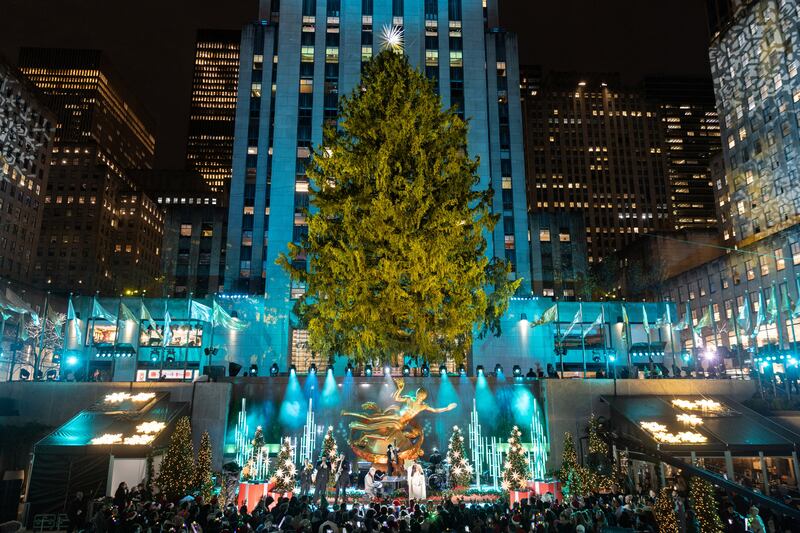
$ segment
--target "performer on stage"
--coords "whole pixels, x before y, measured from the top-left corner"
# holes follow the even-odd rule
[[[325,497],[327,486],[331,472],[331,462],[329,457],[325,456],[321,456],[317,463],[316,467],[317,469],[315,481],[315,489],[312,501],[316,502],[321,498]]]
[[[346,501],[346,490],[350,485],[351,464],[344,454],[340,454],[334,481],[335,489],[334,505],[338,503],[339,495],[341,490],[343,503]]]
[[[310,492],[314,467],[313,463],[307,457],[303,462],[299,476],[300,480],[300,496],[307,496]]]
[[[408,489],[409,499],[417,501],[424,500],[427,498],[426,491],[426,483],[425,474],[422,468],[419,464],[416,463],[411,467],[408,479]]]
[[[392,444],[389,444],[387,450],[387,474],[391,476],[395,475],[395,472],[401,472],[401,469],[399,467],[399,460],[397,451]]]
[[[378,471],[373,465],[369,470],[364,479],[364,486],[365,494],[369,500],[373,500],[382,493],[382,479],[383,477],[382,472]]]

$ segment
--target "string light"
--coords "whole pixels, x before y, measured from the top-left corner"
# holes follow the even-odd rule
[[[703,420],[699,417],[695,415],[691,414],[677,414],[677,420],[685,424],[692,426],[703,425]]]
[[[152,421],[150,422],[146,422],[136,427],[137,433],[149,434],[153,434],[158,433],[165,428],[165,423],[161,422]]]
[[[92,439],[91,442],[92,445],[109,445],[118,443],[122,441],[122,434],[106,434]]]
[[[112,393],[105,396],[104,401],[111,404],[121,403],[127,400],[137,403],[149,401],[155,398],[155,393],[139,393],[134,395],[124,392]]]
[[[643,429],[652,435],[658,442],[670,444],[701,444],[707,442],[707,437],[695,431],[686,431],[675,434],[668,431],[665,425],[655,422],[643,422],[639,423]]]
[[[701,399],[692,401],[679,399],[673,399],[671,402],[673,406],[684,410],[697,411],[721,411],[723,408],[721,404],[713,400],[705,399]]]

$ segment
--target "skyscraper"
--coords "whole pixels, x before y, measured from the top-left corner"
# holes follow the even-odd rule
[[[529,206],[532,212],[578,212],[583,214],[586,228],[589,262],[596,262],[621,249],[641,234],[670,228],[669,197],[663,134],[657,106],[647,101],[639,89],[623,86],[615,74],[595,74],[584,76],[572,73],[551,72],[543,77],[537,88],[531,88],[524,93]]]
[[[0,56],[0,278],[29,283],[34,246],[39,240],[42,218],[44,193],[47,185],[55,122],[55,117],[43,103],[38,90]]]
[[[263,0],[260,21],[243,28],[240,52],[240,72],[229,218],[225,285],[229,291],[266,294],[269,307],[278,317],[276,339],[283,339],[281,347],[287,346],[288,314],[293,299],[302,294],[302,287],[293,287],[287,274],[274,262],[289,242],[298,241],[307,229],[302,209],[308,205],[308,181],[304,172],[313,146],[321,144],[323,123],[336,120],[338,97],[357,88],[362,64],[381,51],[385,30],[402,26],[406,43],[404,51],[413,66],[422,69],[435,83],[445,106],[457,105],[459,112],[470,121],[468,154],[480,157],[480,186],[495,188],[494,211],[503,217],[490,240],[487,254],[511,260],[516,275],[524,278],[523,291],[530,292],[530,275],[517,49],[516,38],[498,28],[496,1],[466,0],[461,2],[425,0],[345,0],[281,2]]]
[[[740,245],[749,244],[800,222],[800,169],[797,164],[800,153],[800,130],[797,125],[800,108],[800,64],[795,51],[800,35],[797,0],[784,0],[780,2],[762,0],[743,4],[721,32],[712,39],[709,53],[717,100],[729,199],[726,231]]]
[[[239,47],[241,35],[240,31],[200,29],[197,33],[187,149],[187,167],[198,171],[214,190],[223,190],[229,186],[231,175],[239,64]]]
[[[20,69],[45,95],[46,102],[58,117],[49,179],[44,200],[44,220],[34,266],[34,280],[56,291],[92,293],[97,290],[106,293],[154,289],[159,271],[161,240],[163,236],[163,212],[129,179],[128,170],[132,168],[152,168],[155,142],[148,119],[133,97],[129,95],[100,51],[84,50],[22,48],[19,60]]]
[[[717,228],[717,219],[710,165],[711,157],[720,150],[719,122],[714,98],[713,85],[710,80],[672,77],[646,78],[644,85],[645,96],[658,110],[664,131],[664,142],[663,151],[666,157],[666,166],[669,184],[671,215],[675,230]]]

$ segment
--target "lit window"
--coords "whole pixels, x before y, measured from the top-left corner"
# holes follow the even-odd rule
[[[542,242],[550,242],[551,240],[550,233],[549,229],[541,229],[539,232],[539,241]]]
[[[785,269],[784,249],[780,248],[775,250],[774,249],[774,254],[776,261],[776,270],[781,271]]]
[[[505,190],[511,190],[512,188],[512,178],[510,177],[502,177],[502,189]]]
[[[249,146],[247,150],[247,154],[250,155],[257,155],[258,153],[258,147],[256,146]]]
[[[185,237],[191,237],[192,233],[192,225],[190,224],[181,224],[180,229],[180,236]]]
[[[314,62],[314,46],[301,46],[301,62]]]
[[[570,234],[567,232],[561,231],[559,234],[559,241],[562,242],[570,242],[571,240]]]
[[[262,84],[260,83],[252,83],[251,88],[251,97],[261,97],[262,95]]]

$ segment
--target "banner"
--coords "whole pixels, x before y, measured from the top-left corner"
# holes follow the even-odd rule
[[[554,322],[558,320],[558,309],[557,304],[554,304],[543,313],[539,319],[531,323],[530,327],[535,327]]]

